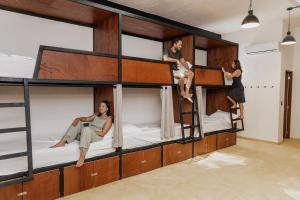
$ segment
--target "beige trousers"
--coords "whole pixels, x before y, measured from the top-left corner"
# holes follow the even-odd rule
[[[79,123],[75,126],[71,125],[68,129],[64,137],[67,142],[67,143],[71,143],[75,140],[78,140],[79,142],[79,148],[86,154],[89,148],[90,144],[90,143],[99,141],[103,139],[103,137],[97,135],[96,130],[90,127],[83,127],[82,123]]]

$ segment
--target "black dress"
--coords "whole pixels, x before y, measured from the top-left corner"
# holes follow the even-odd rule
[[[240,77],[233,77],[233,83],[230,90],[229,91],[228,96],[230,97],[238,103],[243,103],[245,102],[244,87],[241,81],[242,77],[242,75],[238,76]]]

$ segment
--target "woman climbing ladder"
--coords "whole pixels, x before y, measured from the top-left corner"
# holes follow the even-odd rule
[[[227,98],[231,101],[233,105],[232,105],[231,109],[236,109],[237,107],[237,102],[239,105],[240,110],[240,114],[239,118],[243,119],[244,117],[244,107],[243,103],[245,102],[244,87],[241,81],[242,77],[242,72],[241,65],[239,60],[234,60],[232,63],[232,69],[234,70],[233,73],[226,72],[224,68],[222,68],[222,69],[226,78],[228,79],[232,79],[233,81],[232,86],[228,93]]]

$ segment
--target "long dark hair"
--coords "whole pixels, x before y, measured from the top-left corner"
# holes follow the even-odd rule
[[[102,103],[104,103],[107,107],[108,109],[106,114],[108,115],[106,116],[111,116],[111,109],[109,101],[105,100],[101,101],[99,105]],[[102,113],[97,114],[100,116],[101,114]]]
[[[237,69],[241,70],[242,73],[242,68],[239,60],[234,60],[235,68],[235,70],[239,70]]]

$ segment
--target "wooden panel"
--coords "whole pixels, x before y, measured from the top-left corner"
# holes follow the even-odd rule
[[[192,143],[186,144],[179,144],[175,143],[175,144],[164,145],[163,148],[163,166],[168,165],[186,160],[192,157]]]
[[[216,150],[217,141],[216,140],[217,136],[215,135],[209,135],[211,136],[206,136],[201,140],[194,143],[195,147],[194,152],[196,156],[212,152]]]
[[[226,97],[228,93],[228,90],[224,89],[207,89],[206,94],[206,111],[207,115],[209,115],[217,111],[217,110],[221,110],[227,112],[229,112],[230,108],[230,104],[228,99]]]
[[[238,47],[236,46],[230,46],[226,47],[216,48],[210,49],[208,50],[207,59],[207,64],[208,66],[217,67],[223,67],[228,71],[232,71],[231,65],[232,65],[233,60],[237,59],[238,57]]]
[[[119,21],[118,14],[115,14],[108,18],[107,18],[96,26],[94,29],[94,51],[97,52],[111,54],[117,55],[118,54],[119,32]]]
[[[32,181],[26,182],[23,183],[23,192],[26,192],[27,194],[23,196],[23,200],[36,200],[40,199],[47,200],[52,200],[56,199],[60,197],[59,184],[59,178],[60,174],[58,169],[41,173],[37,174],[34,175],[34,179]]]
[[[147,172],[161,167],[161,147],[157,147],[155,148],[142,151],[144,152],[144,159],[141,164],[142,164],[142,170],[143,172]]]
[[[223,72],[220,70],[211,69],[195,68],[195,82],[196,84],[207,85],[219,85],[223,86],[224,84]]]
[[[208,49],[222,47],[230,46],[235,45],[234,43],[220,39],[213,39],[207,38],[203,36],[196,35],[195,38],[195,47],[197,48]]]
[[[190,36],[181,37],[182,43],[183,44],[182,47],[181,52],[185,60],[191,62],[189,63],[194,64],[194,52],[193,47],[194,49],[193,42],[193,37],[192,35],[188,35]],[[172,41],[166,41],[168,42],[164,42],[164,48],[171,48],[172,46]]]
[[[181,123],[180,120],[180,111],[178,101],[178,97],[179,99],[178,93],[176,88],[173,88],[172,92],[173,100],[174,119],[174,121],[177,123]],[[188,100],[184,100],[184,103],[182,104],[183,110],[183,112],[191,112],[192,110],[192,102],[191,104]],[[184,115],[183,120],[185,124],[192,124],[192,116],[190,115]]]
[[[44,50],[43,52],[41,64],[40,69],[38,76],[39,79],[50,79],[73,80],[77,80],[100,81],[118,81],[118,62],[116,58],[104,57],[99,56],[87,55],[72,53],[53,51]]]
[[[0,199],[3,200],[22,200],[22,196],[19,195],[17,195],[22,193],[22,184],[14,184],[16,185],[12,185],[4,187],[0,187]]]
[[[123,82],[152,83],[170,84],[172,83],[170,71],[170,65],[168,64],[153,62],[142,61],[140,60],[122,59],[122,76]]]
[[[161,147],[156,147],[158,148],[154,148],[131,153],[129,153],[122,155],[122,175],[123,177],[127,177],[135,175],[149,171],[160,167],[161,165]]]
[[[112,157],[95,161],[94,162],[94,173],[98,174],[95,177],[95,187],[118,180],[119,180],[119,157],[117,156],[113,157]]]
[[[94,88],[94,111],[95,113],[99,113],[98,108],[101,101],[105,100],[109,102],[110,103],[110,107],[111,111],[110,113],[112,117],[113,121],[114,119],[114,109],[113,92],[113,86],[109,86],[105,87],[102,87]]]
[[[94,171],[94,163],[92,162],[87,162],[89,163],[85,163],[82,167],[78,168],[74,166],[65,167],[64,170],[64,196],[68,195],[92,188],[94,184],[94,179],[92,175]]]
[[[112,12],[97,8],[88,6],[69,0],[49,0],[45,1],[39,0],[30,0],[30,4],[27,0],[0,0],[0,5],[12,9],[22,11],[27,11],[30,13],[55,18],[57,19],[71,21],[77,23],[89,25],[93,25],[97,23],[110,16]]]
[[[235,145],[236,143],[236,133],[225,132],[223,133],[219,133],[217,137],[217,149],[220,149]]]
[[[126,16],[122,16],[122,32],[126,34],[126,33],[129,34],[156,40],[167,40],[184,35],[186,33],[180,30],[167,26],[154,23],[148,21],[142,20],[135,18]]]

